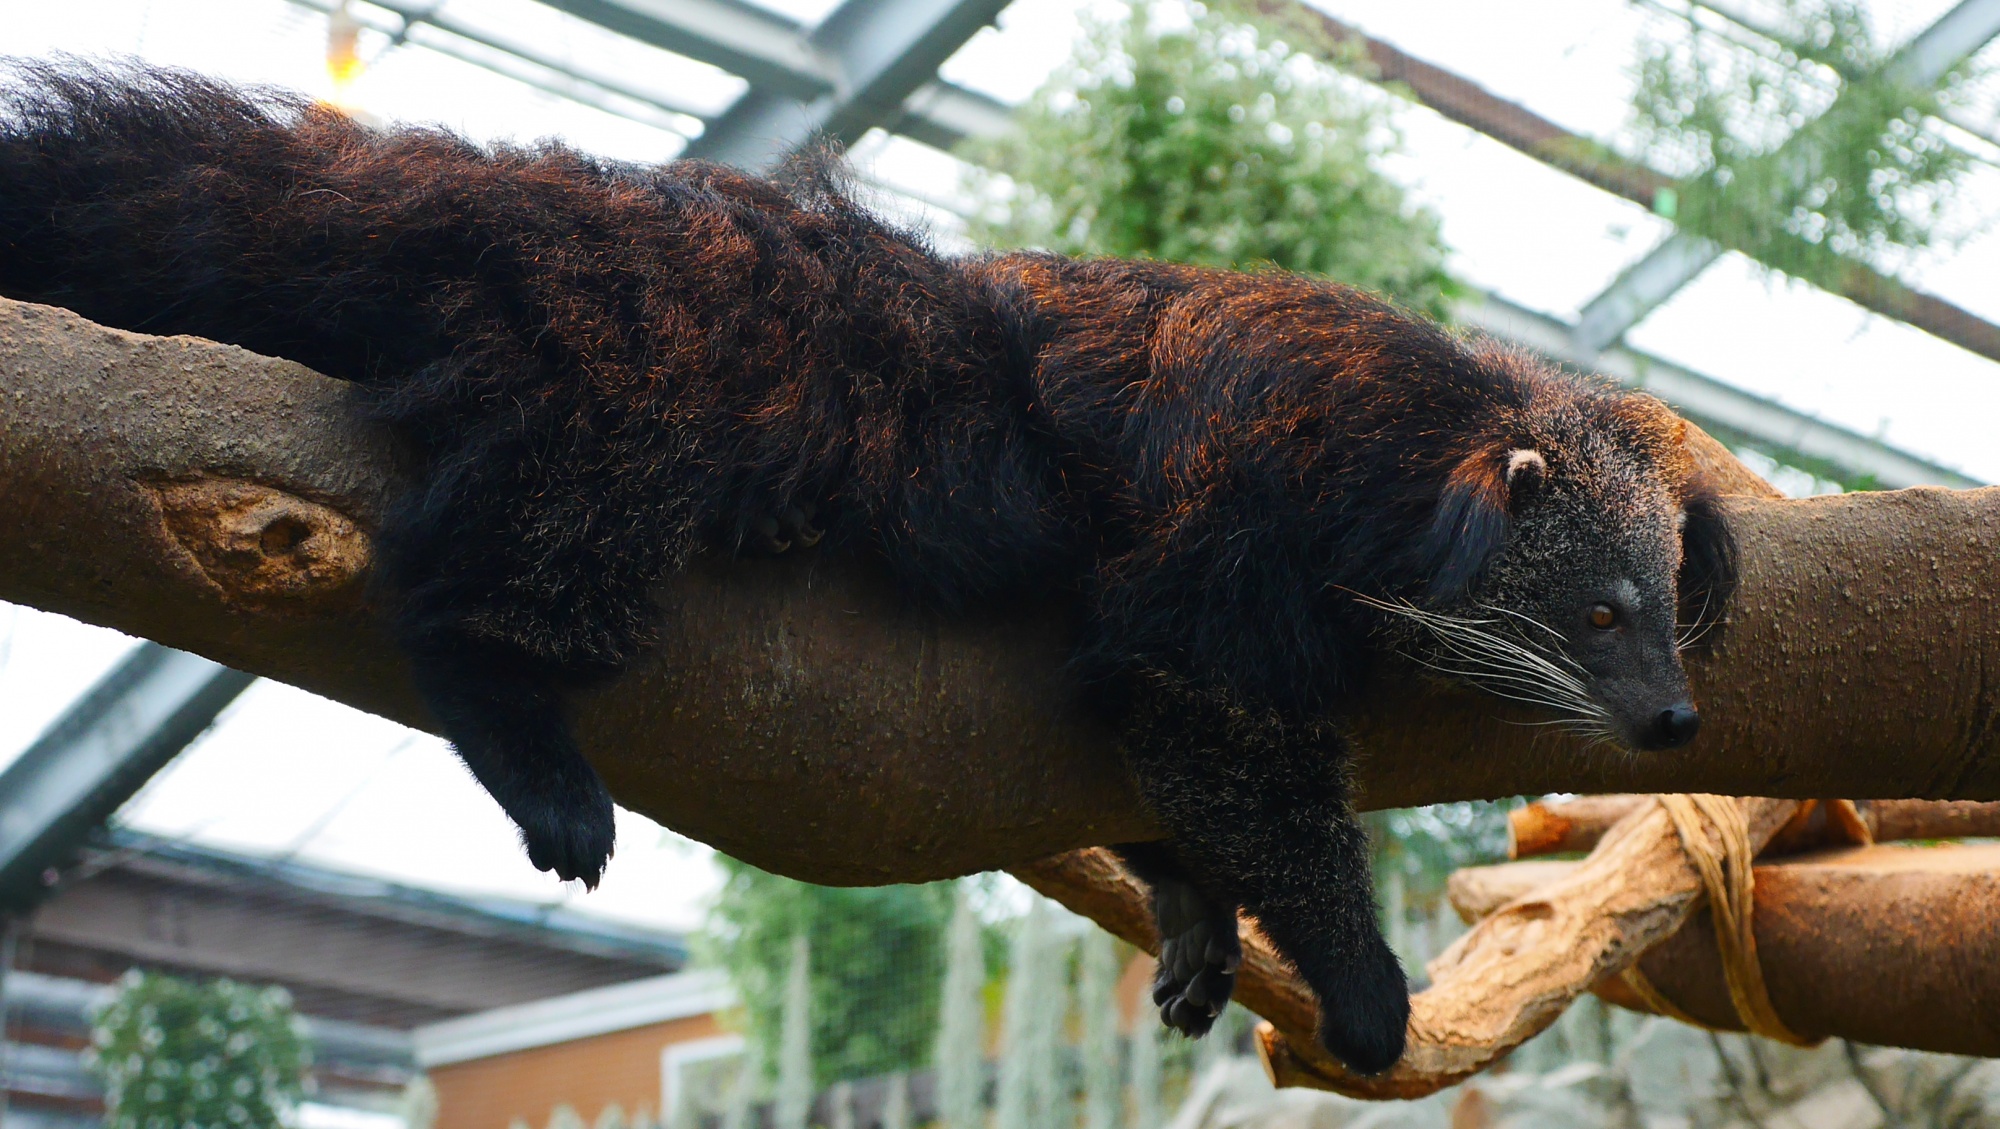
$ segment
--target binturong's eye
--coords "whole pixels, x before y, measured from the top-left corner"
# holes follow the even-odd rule
[[[1617,619],[1616,610],[1607,604],[1599,603],[1591,606],[1588,612],[1588,619],[1592,627],[1602,630],[1608,630],[1615,626]]]

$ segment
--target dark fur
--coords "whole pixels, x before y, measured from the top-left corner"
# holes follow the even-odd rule
[[[621,669],[652,635],[645,588],[704,546],[737,551],[812,513],[834,539],[875,552],[915,598],[950,608],[1067,592],[1087,608],[1077,668],[1126,727],[1129,765],[1174,847],[1128,847],[1128,858],[1162,888],[1163,1015],[1186,1030],[1203,1031],[1235,973],[1234,907],[1250,911],[1321,996],[1327,1046],[1360,1070],[1382,1070],[1400,1055],[1407,1004],[1402,973],[1376,929],[1364,838],[1348,807],[1339,716],[1394,629],[1352,593],[1449,607],[1507,579],[1522,510],[1496,460],[1525,443],[1549,450],[1549,497],[1580,499],[1566,528],[1620,531],[1619,516],[1563,484],[1592,472],[1599,442],[1647,494],[1687,508],[1706,546],[1685,561],[1726,588],[1726,533],[1689,481],[1665,411],[1461,340],[1352,289],[1290,276],[1026,255],[955,263],[851,205],[821,163],[776,184],[696,162],[645,170],[596,162],[559,146],[481,148],[439,130],[371,131],[300,101],[245,95],[184,74],[23,67],[0,125],[0,291],[148,333],[194,333],[297,360],[359,385],[413,447],[422,475],[381,531],[386,578],[421,690],[462,757],[518,824],[537,865],[594,882],[611,847],[610,797],[573,747],[562,712],[569,691]]]

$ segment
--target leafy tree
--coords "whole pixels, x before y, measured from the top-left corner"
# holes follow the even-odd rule
[[[106,1089],[106,1129],[276,1129],[285,1124],[304,1091],[309,1056],[295,1019],[288,994],[277,988],[257,988],[224,979],[201,983],[136,971],[121,980],[118,993],[95,1019],[89,1062]]]
[[[739,861],[717,856],[726,876],[705,940],[706,955],[726,969],[744,1001],[749,1031],[765,1062],[778,1062],[786,978],[795,935],[809,941],[811,1047],[816,1084],[921,1067],[927,1061],[935,1036],[944,951],[944,935],[953,907],[950,883],[859,888],[822,887],[776,876]]]
[[[1890,51],[1876,41],[1864,3],[1853,0],[1781,0],[1775,18],[1751,31],[1690,8],[1680,36],[1652,39],[1643,44],[1633,116],[1645,161],[1682,178],[1661,208],[1679,227],[1735,247],[1795,277],[1825,281],[1841,269],[1840,258],[1925,248],[1937,241],[1942,213],[1972,158],[1948,139],[1939,120],[1961,84],[1956,72],[1935,87],[1900,81]]]
[[[974,188],[989,207],[974,223],[974,237],[995,246],[1036,246],[1074,255],[1140,256],[1224,267],[1268,266],[1319,274],[1383,294],[1439,318],[1458,289],[1445,271],[1437,220],[1376,166],[1397,142],[1381,100],[1358,81],[1198,4],[1141,5],[1124,21],[1094,22],[1070,59],[1017,115],[1012,133],[968,147],[967,155],[990,172],[974,172]]]

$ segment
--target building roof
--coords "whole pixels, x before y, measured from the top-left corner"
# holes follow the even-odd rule
[[[491,1010],[420,1027],[413,1032],[417,1061],[425,1069],[721,1011],[735,1006],[739,997],[719,970],[699,970],[659,976]]]
[[[85,980],[106,981],[135,965],[198,975],[220,975],[285,986],[306,1014],[397,1029],[677,971],[687,960],[686,940],[678,934],[644,930],[559,907],[501,898],[456,895],[303,864],[117,830],[103,837],[26,925],[21,964],[35,971]]]

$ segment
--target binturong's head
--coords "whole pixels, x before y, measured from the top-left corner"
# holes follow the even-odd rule
[[[1693,740],[1701,724],[1681,656],[1719,621],[1734,584],[1734,547],[1714,496],[1703,489],[1684,445],[1685,423],[1648,395],[1618,392],[1550,373],[1534,361],[1497,350],[1483,350],[1483,363],[1507,367],[1525,394],[1450,467],[1421,547],[1429,580],[1424,599],[1400,605],[1398,647],[1433,670],[1500,696],[1552,710],[1557,725],[1637,751],[1671,749]]]

